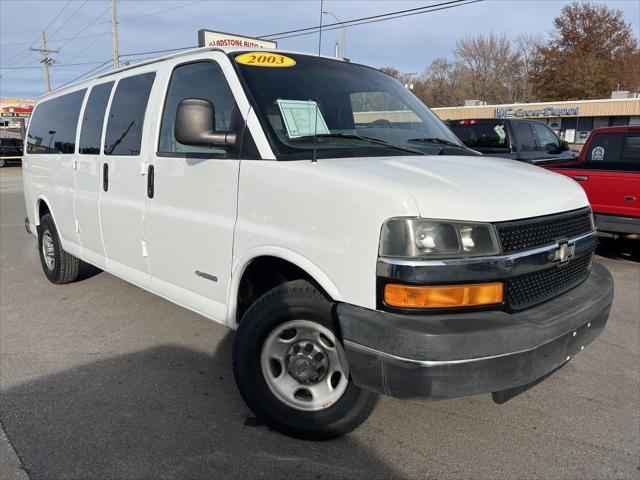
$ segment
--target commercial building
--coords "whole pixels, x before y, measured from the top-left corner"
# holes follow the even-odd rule
[[[640,98],[627,92],[612,92],[612,99],[574,101],[506,104],[500,105],[485,105],[477,101],[467,101],[464,106],[456,107],[434,108],[433,111],[443,120],[506,118],[536,119],[545,121],[561,138],[574,145],[580,145],[585,142],[592,129],[610,126],[640,125]]]
[[[35,99],[30,99],[11,97],[0,97],[0,136],[7,137],[15,137],[24,138],[24,132],[32,113],[35,103]]]

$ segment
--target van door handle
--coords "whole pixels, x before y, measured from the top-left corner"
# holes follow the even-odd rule
[[[105,163],[103,165],[103,189],[105,192],[108,191],[109,182],[108,177],[108,165],[109,164]]]
[[[147,192],[148,198],[153,198],[154,196],[154,165],[150,165],[148,166],[147,183]]]
[[[578,175],[573,177],[575,180],[580,182],[582,181],[586,181],[588,180],[588,176]]]
[[[625,196],[624,199],[625,201],[629,201],[632,202],[636,200],[636,197],[632,196]]]

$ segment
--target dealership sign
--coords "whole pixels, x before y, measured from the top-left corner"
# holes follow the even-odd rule
[[[35,100],[31,99],[0,97],[0,117],[5,118],[23,118],[30,117],[34,108]]]
[[[510,118],[514,117],[518,118],[531,117],[552,117],[575,116],[579,115],[580,110],[578,106],[572,107],[565,107],[561,108],[557,107],[531,108],[508,106],[504,107],[497,107],[495,110],[495,118]]]
[[[277,42],[255,38],[202,29],[198,31],[198,47],[220,47],[243,48],[249,48],[253,49],[264,48],[269,48],[273,49],[277,48]]]

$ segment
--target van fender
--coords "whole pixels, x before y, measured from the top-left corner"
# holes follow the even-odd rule
[[[278,258],[289,262],[306,272],[334,301],[342,301],[342,297],[337,287],[325,272],[317,265],[309,259],[298,253],[281,247],[273,246],[263,246],[251,250],[234,262],[232,269],[231,282],[230,284],[227,313],[227,325],[234,330],[237,328],[236,316],[238,295],[240,282],[246,269],[253,260],[257,258],[266,256]]]
[[[36,199],[34,206],[34,216],[33,220],[36,226],[40,226],[40,209],[39,205],[41,201],[46,204],[53,219],[55,224],[57,225],[56,218],[52,208],[51,207],[51,203],[45,195],[40,194]]]

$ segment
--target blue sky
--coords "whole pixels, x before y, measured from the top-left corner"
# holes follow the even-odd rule
[[[110,0],[72,0],[56,19],[67,0],[0,0],[0,96],[36,97],[45,89],[39,53],[28,51],[31,45],[40,46],[40,30],[47,28],[48,47],[61,49],[59,54],[52,54],[58,64],[50,69],[54,88],[96,67],[111,58]],[[521,33],[535,33],[546,37],[551,29],[553,19],[567,2],[558,0],[486,0],[482,2],[442,11],[349,28],[346,34],[346,54],[354,61],[375,66],[394,66],[402,72],[422,72],[435,57],[449,57],[457,39],[466,35],[491,32],[502,33],[514,37]],[[198,29],[204,28],[255,36],[318,25],[320,1],[303,0],[293,1],[191,1],[118,0],[120,55],[196,45]],[[373,1],[325,0],[324,9],[345,20],[433,4],[439,1]],[[632,25],[636,36],[640,36],[640,3],[636,0],[604,1],[608,6],[622,10],[626,21]],[[317,51],[317,34],[280,40],[279,48],[312,52]],[[334,42],[340,37],[340,30],[323,33],[322,54],[332,55]],[[324,23],[333,23],[333,18],[325,16]]]

